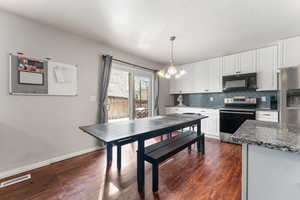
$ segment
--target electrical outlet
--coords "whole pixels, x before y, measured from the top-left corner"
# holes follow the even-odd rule
[[[261,99],[262,102],[266,102],[266,96],[262,96]]]
[[[210,100],[211,102],[214,101],[214,97],[210,97]]]

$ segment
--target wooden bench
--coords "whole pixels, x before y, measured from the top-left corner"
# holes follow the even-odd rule
[[[152,188],[153,192],[157,192],[158,191],[159,175],[159,164],[179,152],[187,148],[190,150],[192,144],[198,141],[200,141],[201,145],[200,152],[205,153],[205,147],[204,136],[203,132],[200,136],[197,136],[197,133],[194,131],[186,131],[182,133],[169,139],[165,140],[146,147],[145,149],[144,158],[145,160],[152,164]]]
[[[122,146],[128,144],[132,143],[136,141],[136,139],[131,138],[127,138],[129,139],[120,140],[114,143],[115,146],[117,146],[117,166],[118,170],[121,170],[122,154],[121,156],[122,152]],[[111,144],[110,148],[108,148],[110,152],[107,152],[108,157],[109,155],[109,160],[112,160],[112,146]],[[167,134],[169,140],[172,136],[170,132],[169,134]],[[161,140],[163,140],[163,134],[161,137]]]

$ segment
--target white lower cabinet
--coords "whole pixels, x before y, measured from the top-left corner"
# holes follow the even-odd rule
[[[201,123],[201,131],[204,132],[207,137],[218,138],[219,138],[219,110],[217,109],[198,108],[182,107],[167,107],[166,110],[166,114],[172,114],[179,113],[177,114],[188,113],[198,113],[209,117],[207,118],[202,120]]]
[[[273,122],[278,122],[278,112],[276,111],[256,111],[256,120],[262,121]]]

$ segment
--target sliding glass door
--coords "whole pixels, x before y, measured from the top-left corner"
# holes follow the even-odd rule
[[[108,91],[107,107],[108,111],[108,120],[126,120],[130,119],[143,118],[152,116],[153,110],[153,86],[152,88],[153,80],[153,72],[140,70],[117,62],[113,62]]]
[[[128,119],[130,118],[129,105],[129,72],[122,70],[112,68],[111,72],[109,85],[108,90],[107,108],[108,110],[108,120],[119,119]]]
[[[137,75],[137,76],[134,77],[135,97],[135,118],[143,118],[147,117],[152,116],[152,90],[151,83],[152,85],[151,77]]]

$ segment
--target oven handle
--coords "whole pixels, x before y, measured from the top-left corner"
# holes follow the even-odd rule
[[[256,113],[248,112],[239,112],[225,111],[219,111],[222,113],[237,114],[248,114],[253,115]]]

